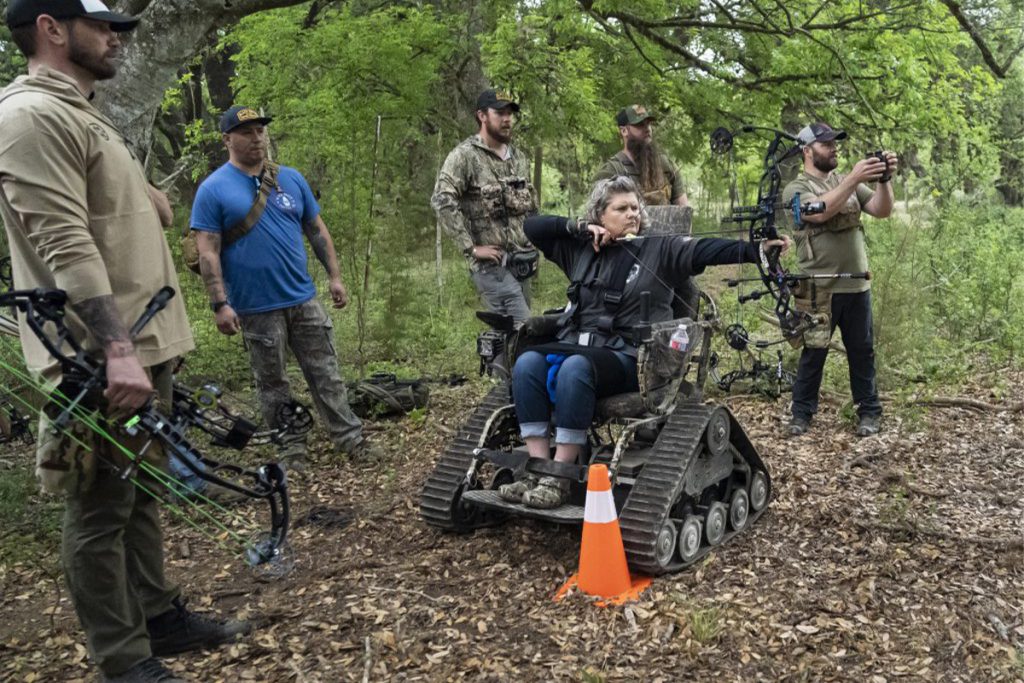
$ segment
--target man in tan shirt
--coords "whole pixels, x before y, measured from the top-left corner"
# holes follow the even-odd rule
[[[16,45],[28,60],[28,72],[0,93],[0,209],[11,249],[14,280],[20,288],[59,288],[68,292],[67,327],[106,366],[106,411],[131,411],[144,405],[155,392],[161,400],[170,401],[171,361],[194,346],[182,298],[177,296],[133,341],[127,330],[152,295],[165,285],[178,288],[177,278],[142,168],[123,136],[91,103],[95,81],[113,78],[121,51],[120,34],[134,28],[138,19],[112,12],[99,0],[10,0],[5,17]],[[106,681],[178,681],[155,657],[231,639],[245,626],[206,619],[185,610],[176,587],[164,578],[162,538],[157,503],[109,464],[123,462],[117,447],[89,432],[87,448],[74,455],[69,440],[46,432],[41,435],[37,472],[45,489],[68,493],[61,551],[67,582],[91,654]],[[19,317],[21,343],[29,369],[52,383],[60,380],[60,367]]]
[[[880,218],[890,216],[895,198],[889,179],[899,166],[896,155],[887,151],[881,159],[873,157],[857,161],[847,175],[835,173],[838,164],[837,143],[848,135],[819,121],[805,127],[797,134],[803,157],[803,171],[783,189],[783,204],[788,205],[798,193],[801,202],[824,201],[826,208],[822,213],[804,216],[801,224],[793,227],[801,271],[812,274],[830,274],[868,271],[868,263],[861,213]],[[803,295],[812,311],[829,316],[829,327],[822,334],[804,333],[804,344],[793,389],[792,417],[787,430],[791,436],[799,436],[807,432],[818,405],[818,395],[831,332],[839,328],[846,348],[851,390],[858,415],[857,436],[871,436],[879,432],[882,409],[875,378],[870,282],[865,279],[820,280]],[[878,183],[873,191],[868,184]]]

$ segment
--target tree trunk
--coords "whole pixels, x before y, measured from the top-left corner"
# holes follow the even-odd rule
[[[126,41],[125,55],[117,76],[98,87],[98,105],[133,143],[142,158],[151,143],[154,118],[166,90],[173,85],[181,68],[209,43],[215,31],[247,15],[264,10],[301,4],[301,0],[179,0],[131,0],[115,4],[119,9],[140,15],[141,23]]]

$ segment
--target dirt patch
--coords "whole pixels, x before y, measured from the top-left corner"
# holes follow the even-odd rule
[[[256,581],[237,558],[168,516],[168,572],[181,583],[194,608],[254,619],[260,627],[251,637],[227,648],[170,659],[171,666],[199,681],[540,681],[724,680],[729,681],[1024,681],[1024,430],[1020,414],[935,408],[912,421],[888,416],[882,435],[860,440],[827,404],[808,435],[795,441],[778,437],[784,405],[746,398],[728,400],[771,468],[777,495],[758,525],[687,572],[656,580],[640,601],[624,608],[598,609],[579,594],[555,604],[551,596],[575,567],[579,530],[520,521],[462,536],[428,530],[419,519],[418,492],[442,446],[485,389],[481,385],[435,389],[426,419],[380,424],[375,434],[391,455],[385,463],[341,462],[323,453],[317,465],[294,479],[296,569],[281,581]],[[16,681],[93,680],[69,598],[52,576],[52,557],[0,567],[0,679]]]

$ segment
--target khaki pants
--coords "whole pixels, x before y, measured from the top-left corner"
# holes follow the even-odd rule
[[[152,655],[145,621],[172,609],[172,601],[179,596],[179,589],[164,577],[163,541],[157,500],[142,490],[141,485],[158,494],[162,489],[149,478],[139,476],[140,484],[124,480],[104,460],[121,463],[125,458],[112,443],[102,440],[96,444],[101,459],[92,486],[68,496],[63,526],[62,555],[65,575],[75,609],[86,635],[88,651],[105,675],[116,675]],[[150,369],[154,385],[165,406],[171,398],[171,364],[167,363]]]

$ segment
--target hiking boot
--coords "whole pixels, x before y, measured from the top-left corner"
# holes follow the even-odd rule
[[[249,622],[216,619],[188,611],[183,601],[175,600],[173,609],[146,622],[153,656],[167,656],[198,649],[212,647],[234,640],[238,635],[248,633],[251,629]]]
[[[364,438],[354,446],[347,448],[341,449],[350,459],[355,460],[373,462],[383,460],[386,456],[385,451],[378,445],[372,442],[368,438]]]
[[[278,464],[287,470],[300,473],[305,472],[308,466],[307,453],[305,441],[295,441],[280,445],[278,449]]]
[[[568,480],[547,476],[541,478],[536,486],[523,494],[522,503],[529,507],[543,509],[551,509],[559,507],[567,501],[569,496]]]
[[[809,418],[794,415],[786,428],[789,435],[794,437],[803,435],[808,431],[810,422]]]
[[[531,473],[524,473],[522,478],[510,483],[499,486],[498,491],[500,497],[505,501],[517,503],[522,503],[524,494],[536,487],[538,483],[538,477]]]
[[[165,668],[160,661],[152,657],[138,663],[126,671],[115,676],[101,675],[101,683],[187,683],[187,679],[182,678]]]
[[[880,432],[880,415],[863,415],[859,417],[858,425],[856,429],[856,435],[860,437],[866,437],[876,435]]]

